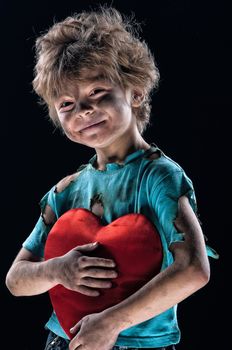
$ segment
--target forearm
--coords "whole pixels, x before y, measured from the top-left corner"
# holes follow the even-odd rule
[[[45,261],[35,262],[23,260],[17,262],[13,264],[7,275],[6,280],[6,284],[11,293],[16,296],[27,296],[41,294],[47,291],[53,287],[57,284],[56,272],[57,263],[57,259],[56,258]]]
[[[178,268],[177,269],[175,263],[155,277],[135,293],[120,303],[108,309],[104,312],[109,321],[116,325],[117,325],[119,333],[125,329],[145,321],[165,311],[183,300],[202,287],[207,283],[207,278],[200,272],[193,268],[188,268],[183,270]]]

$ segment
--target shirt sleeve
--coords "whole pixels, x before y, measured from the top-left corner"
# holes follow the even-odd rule
[[[178,210],[178,200],[181,196],[186,195],[194,212],[197,213],[197,205],[196,200],[195,193],[192,182],[187,176],[183,170],[176,170],[169,173],[157,184],[153,187],[151,197],[152,202],[152,206],[158,221],[164,233],[167,244],[169,246],[174,242],[180,241],[184,241],[184,235],[176,230],[174,225],[174,221],[177,216]]]
[[[28,237],[23,243],[22,246],[26,249],[30,251],[36,256],[43,258],[44,256],[44,249],[46,241],[48,234],[51,229],[53,225],[45,224],[42,214],[47,204],[50,206],[54,213],[56,213],[55,206],[55,202],[54,198],[55,192],[55,188],[52,188],[49,192],[45,194],[43,198],[39,202],[41,210],[41,214],[37,222],[32,231]]]

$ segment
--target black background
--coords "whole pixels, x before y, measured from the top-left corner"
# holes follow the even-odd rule
[[[229,328],[226,323],[225,316],[230,303],[226,295],[226,274],[225,265],[229,250],[229,230],[226,226],[228,216],[226,212],[227,194],[230,187],[226,180],[230,167],[230,156],[224,157],[230,141],[230,131],[226,125],[230,108],[229,89],[231,82],[229,75],[229,66],[232,62],[229,50],[230,28],[229,10],[224,1],[125,1],[48,1],[44,2],[3,0],[0,4],[1,30],[0,44],[1,48],[1,168],[2,178],[1,185],[2,241],[1,278],[1,336],[7,343],[6,349],[35,350],[43,349],[46,336],[43,326],[50,314],[51,309],[47,295],[17,298],[10,295],[4,284],[5,275],[24,240],[31,231],[40,213],[38,203],[41,197],[57,182],[66,175],[74,172],[80,164],[84,163],[94,154],[94,150],[71,142],[54,129],[47,119],[44,111],[38,106],[36,97],[32,92],[34,54],[33,47],[35,39],[40,33],[52,25],[54,19],[58,21],[71,14],[101,3],[111,4],[127,15],[133,12],[138,21],[142,23],[143,36],[154,54],[161,74],[160,89],[153,95],[152,106],[152,125],[143,137],[149,142],[154,142],[168,155],[180,164],[193,181],[198,201],[198,207],[203,230],[209,240],[209,244],[219,252],[221,258],[217,261],[211,260],[211,279],[207,286],[188,298],[179,305],[179,321],[182,332],[182,339],[177,350],[222,349],[229,341]]]

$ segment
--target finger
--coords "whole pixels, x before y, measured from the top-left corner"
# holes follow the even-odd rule
[[[69,350],[74,350],[78,349],[78,350],[82,348],[82,345],[80,339],[79,340],[78,336],[77,336],[73,338],[69,344]]]
[[[93,278],[89,277],[86,277],[81,279],[81,283],[85,286],[91,287],[94,288],[110,288],[112,287],[112,283],[109,281],[98,279]]]
[[[107,259],[95,257],[82,256],[79,260],[80,265],[81,263],[81,268],[84,268],[90,266],[102,267],[111,268],[116,266],[115,262],[111,259]]]
[[[87,277],[96,278],[108,278],[106,279],[116,278],[118,275],[116,271],[115,270],[111,270],[101,269],[90,267],[92,268],[85,268],[85,269],[81,271],[82,277],[83,278]]]
[[[73,327],[70,328],[70,332],[73,334],[77,333],[78,330],[80,330],[82,322],[83,322],[83,319],[80,320],[80,321],[76,323]]]
[[[81,285],[79,286],[77,291],[82,294],[93,297],[96,297],[100,295],[100,292],[89,287],[83,286],[85,285]]]
[[[72,249],[73,250],[77,250],[81,252],[83,251],[83,252],[87,251],[91,251],[97,248],[99,244],[98,242],[94,242],[94,243],[85,244],[85,245],[78,246]]]

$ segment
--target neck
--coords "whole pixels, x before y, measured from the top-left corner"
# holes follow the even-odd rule
[[[123,164],[126,157],[137,150],[142,149],[146,150],[150,148],[150,146],[142,137],[139,133],[134,138],[126,137],[128,138],[123,137],[123,139],[117,139],[117,140],[106,147],[100,148],[96,148],[97,160],[96,168],[99,170],[105,170],[105,165],[108,163],[116,162],[115,163]]]

